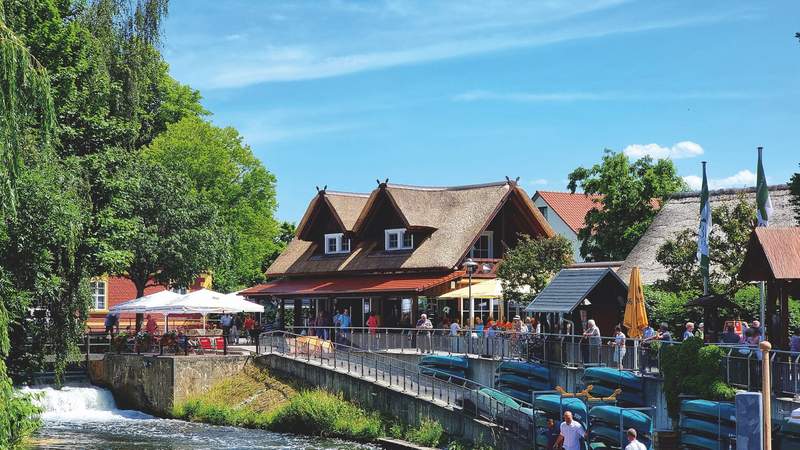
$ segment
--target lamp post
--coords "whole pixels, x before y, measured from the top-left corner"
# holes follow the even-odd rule
[[[472,276],[478,264],[469,258],[462,264],[467,273],[469,282],[468,288],[469,304],[469,325],[471,332],[474,328],[474,319],[475,315],[474,306],[474,300],[472,296]]]

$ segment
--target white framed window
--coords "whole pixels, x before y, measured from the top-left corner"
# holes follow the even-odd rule
[[[350,239],[344,237],[343,233],[334,233],[330,234],[325,234],[325,254],[331,254],[350,253]]]
[[[403,228],[398,229],[385,229],[385,250],[389,251],[398,250],[405,250],[413,248],[413,234],[408,232]]]
[[[484,231],[481,235],[476,242],[471,250],[470,255],[471,258],[493,258],[493,231]]]
[[[96,310],[103,310],[107,309],[107,293],[106,289],[107,285],[105,280],[92,280],[90,283],[90,288],[92,299],[92,308]]]

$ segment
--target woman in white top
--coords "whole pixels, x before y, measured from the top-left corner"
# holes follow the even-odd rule
[[[615,328],[614,342],[613,340],[608,344],[614,347],[614,352],[613,359],[617,364],[620,371],[623,367],[623,363],[624,357],[626,353],[626,337],[622,331],[621,332],[621,328],[618,324]]]

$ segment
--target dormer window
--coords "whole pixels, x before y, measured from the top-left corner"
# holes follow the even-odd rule
[[[399,229],[389,229],[385,230],[385,250],[389,251],[413,249],[413,234],[408,232],[403,228]]]
[[[470,258],[481,258],[488,259],[493,258],[493,231],[484,231],[481,235],[473,247],[470,253]]]
[[[350,253],[350,238],[345,238],[343,233],[334,233],[332,234],[325,234],[325,254],[335,254]]]

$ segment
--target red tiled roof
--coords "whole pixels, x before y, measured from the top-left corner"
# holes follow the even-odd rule
[[[543,191],[536,192],[564,222],[576,233],[585,226],[585,215],[593,208],[602,209],[602,204],[593,201],[602,199],[603,195],[589,195],[578,193]]]
[[[240,295],[249,296],[272,295],[323,295],[353,293],[421,292],[463,276],[463,271],[455,271],[446,275],[438,274],[396,275],[374,275],[355,277],[303,278],[279,280],[258,285],[239,292]]]

